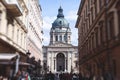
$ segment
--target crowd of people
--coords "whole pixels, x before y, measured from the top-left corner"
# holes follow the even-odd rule
[[[70,73],[58,73],[54,74],[50,71],[49,73],[44,75],[44,79],[42,80],[79,80],[79,78],[78,74],[72,73],[74,74]]]
[[[2,74],[0,74],[0,80],[31,80],[30,76],[26,69],[24,68],[19,70],[18,69],[17,73],[13,70],[9,70],[11,71],[6,74],[8,75],[4,75],[4,73]]]

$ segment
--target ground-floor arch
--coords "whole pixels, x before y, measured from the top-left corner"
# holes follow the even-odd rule
[[[56,57],[56,63],[57,65],[56,64],[57,71],[65,71],[65,55],[62,53],[58,53]]]

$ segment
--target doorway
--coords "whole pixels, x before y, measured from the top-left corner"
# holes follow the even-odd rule
[[[58,55],[57,53],[57,71],[64,71],[65,69],[65,57],[63,53],[59,53]]]

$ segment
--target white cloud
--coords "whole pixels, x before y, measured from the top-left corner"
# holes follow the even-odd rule
[[[78,13],[74,10],[67,13],[69,14],[66,15],[66,19],[71,21],[75,21],[77,18],[77,14],[75,13]]]
[[[78,30],[75,28],[73,28],[71,29],[72,33],[71,40],[72,44],[77,46],[78,44]]]
[[[52,26],[52,24],[56,17],[55,16],[51,17],[45,16],[43,19],[43,33],[44,31],[43,37],[44,41],[43,42],[44,45],[48,45],[49,43],[50,38],[49,40],[49,38],[50,34],[49,36],[50,29]]]
[[[71,31],[72,33],[71,37],[71,41],[73,45],[78,45],[78,31],[75,27],[75,25],[77,18],[77,11],[73,10],[71,12],[70,10],[66,16],[66,18],[70,24]]]
[[[42,37],[44,38],[43,45],[48,45],[49,43],[49,41],[50,39],[48,34],[47,34]]]
[[[51,25],[55,19],[55,17],[49,17],[47,16],[43,18],[43,29],[48,30],[50,29],[52,25]]]

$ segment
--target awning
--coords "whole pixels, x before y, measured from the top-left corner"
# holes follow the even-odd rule
[[[16,57],[17,56],[19,55],[17,54],[13,53],[15,54],[11,53],[12,54],[8,53],[0,53],[0,60],[10,60]]]
[[[6,61],[2,61],[1,63],[0,61],[0,64],[5,65],[15,65],[15,62],[11,61],[10,62]],[[19,65],[22,66],[30,66],[31,64],[24,62],[19,62]]]
[[[16,61],[11,61],[12,59],[20,55],[16,53],[0,53],[0,64],[7,65],[16,65]],[[18,65],[23,66],[27,66],[31,65],[31,64],[24,62],[19,61],[18,64]]]

